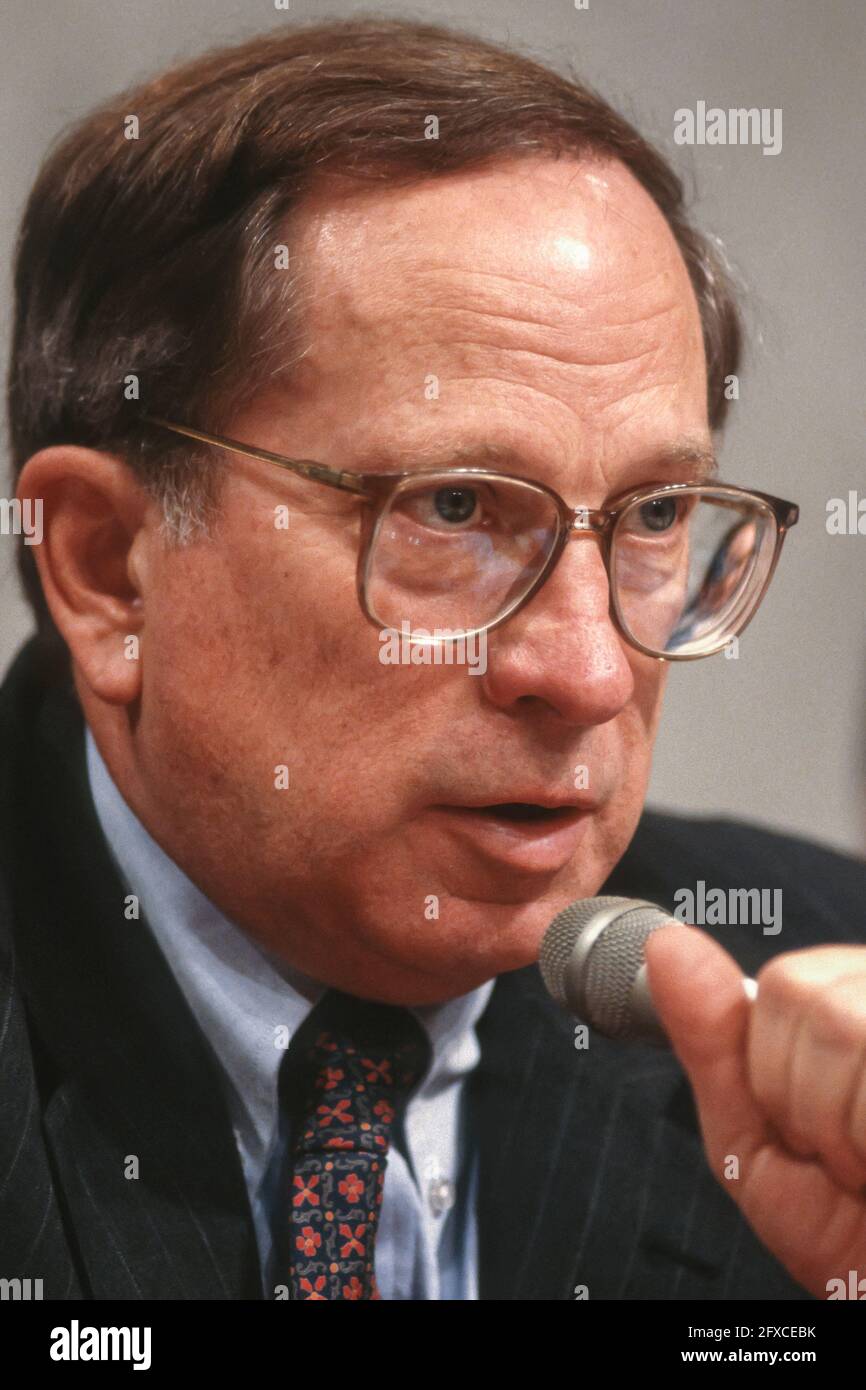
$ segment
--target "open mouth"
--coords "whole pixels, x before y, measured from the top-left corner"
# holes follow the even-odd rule
[[[550,874],[560,871],[577,853],[587,834],[595,807],[592,803],[551,806],[531,801],[512,801],[477,805],[440,804],[430,808],[432,813],[443,818],[441,823],[452,850],[455,845],[521,872]]]
[[[494,819],[514,823],[563,822],[574,817],[577,809],[571,806],[547,807],[532,803],[518,802],[511,802],[468,808],[454,808],[459,810],[464,809],[471,814],[488,816]]]

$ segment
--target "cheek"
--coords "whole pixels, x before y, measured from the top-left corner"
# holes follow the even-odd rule
[[[289,557],[283,548],[284,537],[263,537],[243,555],[240,547],[175,556],[160,577],[159,600],[148,613],[143,734],[155,765],[162,756],[192,784],[197,780],[227,808],[231,803],[262,831],[285,836],[287,824],[330,822],[336,839],[359,837],[394,814],[435,693],[426,672],[382,665],[378,630],[364,618],[356,597],[353,565],[337,546],[324,548],[303,543],[300,519],[296,517],[296,545]],[[282,798],[273,796],[275,768],[285,765],[290,785]],[[201,607],[189,600],[195,592],[208,595]]]
[[[635,718],[650,754],[660,718],[669,670],[668,662],[645,656],[636,651],[631,651],[628,658],[632,669],[634,682],[634,693],[632,702]]]
[[[620,779],[602,816],[604,837],[623,836],[629,838],[643,807],[651,770],[654,745],[661,716],[668,673],[668,664],[632,651],[628,658],[634,677],[634,692],[629,704],[614,721],[597,731],[606,742],[611,739],[611,754],[620,770]]]

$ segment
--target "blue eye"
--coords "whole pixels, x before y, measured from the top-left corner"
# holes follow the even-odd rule
[[[679,512],[678,499],[671,497],[653,499],[641,505],[638,509],[641,521],[647,530],[658,533],[666,531],[676,522]]]

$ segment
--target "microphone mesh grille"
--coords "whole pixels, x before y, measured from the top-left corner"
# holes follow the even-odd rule
[[[647,936],[670,919],[657,905],[626,898],[598,897],[574,903],[555,917],[544,937],[539,958],[540,970],[549,992],[562,1007],[568,1009],[573,1005],[567,995],[569,969],[575,947],[583,931],[604,910],[615,907],[622,909],[600,933],[591,947],[581,975],[585,1021],[607,1037],[626,1039],[640,1034],[632,1009],[632,990],[644,961],[643,949]]]
[[[667,920],[666,914],[654,906],[641,905],[624,913],[601,934],[590,952],[585,978],[585,994],[589,1022],[607,1037],[626,1039],[633,1035],[634,1023],[631,1001],[633,987],[644,961],[644,945],[647,937]]]
[[[627,906],[632,900],[620,897],[598,897],[577,901],[566,908],[555,917],[548,927],[542,942],[539,959],[540,970],[546,986],[553,997],[563,1008],[568,1008],[565,986],[566,970],[575,946],[584,929],[599,911],[619,905]]]

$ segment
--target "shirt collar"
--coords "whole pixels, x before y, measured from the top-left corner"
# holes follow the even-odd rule
[[[86,733],[87,769],[96,812],[116,867],[129,893],[137,897],[141,911],[216,1056],[229,1085],[229,1101],[248,1180],[261,1181],[277,1134],[277,1075],[289,1041],[324,990],[324,985],[289,968],[225,917],[151,837],[122,796],[105,765],[88,726]],[[487,1004],[495,982],[491,980],[475,990],[440,1005],[419,1007],[414,1010],[432,1041],[432,1064],[418,1095],[436,1095],[474,1068],[480,1054],[473,1028]]]

